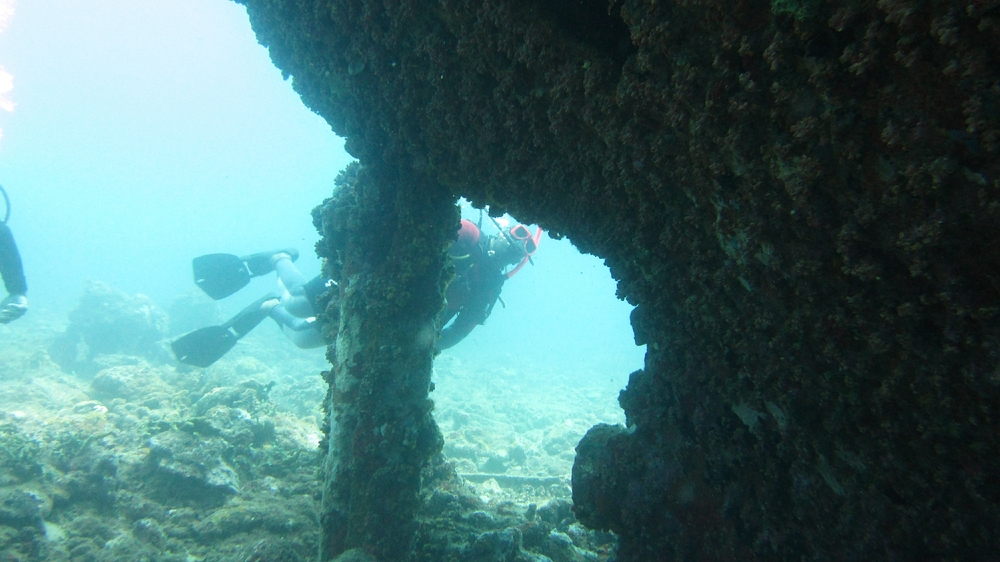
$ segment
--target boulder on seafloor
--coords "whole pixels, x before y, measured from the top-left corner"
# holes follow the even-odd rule
[[[351,549],[341,554],[334,559],[333,562],[379,562],[378,559],[361,549]]]
[[[49,356],[65,370],[93,376],[99,369],[95,363],[98,356],[120,354],[141,357],[157,362],[169,361],[169,355],[162,342],[167,333],[168,321],[167,315],[155,305],[149,297],[140,294],[130,295],[100,282],[87,282],[77,305],[69,314],[70,322],[65,332],[54,340],[49,349]]]
[[[594,553],[583,550],[574,545],[573,540],[565,533],[556,530],[552,530],[542,545],[542,551],[554,562],[587,562],[592,561],[596,562],[598,558]]]
[[[148,496],[165,505],[196,505],[208,507],[221,505],[226,499],[239,493],[239,477],[234,469],[221,459],[221,454],[226,445],[222,439],[205,439],[180,431],[172,430],[150,438],[150,449],[144,464],[145,480]]]
[[[472,560],[514,562],[518,559],[522,552],[522,536],[520,530],[516,528],[508,528],[498,531],[488,531],[475,536],[469,546],[469,553]]]
[[[244,410],[252,414],[257,414],[265,411],[269,413],[273,411],[273,407],[268,400],[268,393],[275,383],[264,384],[253,380],[245,380],[235,385],[214,388],[199,398],[195,405],[195,410],[198,415],[203,415],[216,406],[221,405]]]
[[[307,560],[297,552],[301,549],[301,545],[294,542],[283,539],[275,539],[269,540],[265,539],[247,547],[239,556],[238,560],[249,562],[259,561],[260,562],[297,562]]]
[[[203,416],[191,418],[177,426],[182,430],[206,436],[221,438],[228,446],[244,448],[253,447],[259,447],[274,440],[276,436],[274,423],[270,418],[261,419],[240,408],[232,408],[220,405],[212,408]]]
[[[131,402],[148,398],[153,390],[161,390],[158,376],[146,365],[120,365],[99,370],[90,383],[90,395],[94,398],[107,401],[119,398]]]
[[[572,477],[573,483],[573,512],[580,522],[593,529],[606,530],[620,532],[623,526],[617,502],[624,493],[620,488],[620,483],[626,480],[616,478],[617,457],[611,443],[619,443],[626,432],[620,425],[598,424],[590,429],[577,446],[577,454],[573,467]],[[623,444],[620,448],[626,450]]]
[[[482,486],[473,486],[455,473],[453,465],[438,457],[424,474],[425,489],[432,490],[426,497],[420,516],[421,525],[416,542],[414,561],[431,562],[439,560],[459,560],[467,562],[581,562],[600,559],[598,552],[607,552],[610,540],[604,534],[584,529],[578,525],[567,500],[556,498],[539,507],[532,503],[526,505],[515,500],[499,500],[483,501]]]
[[[314,531],[317,522],[310,497],[291,498],[286,502],[263,501],[259,499],[244,500],[244,498],[235,499],[204,517],[192,526],[196,536],[205,541],[226,538],[241,534],[249,535],[255,533],[265,532],[278,536],[292,537]]]

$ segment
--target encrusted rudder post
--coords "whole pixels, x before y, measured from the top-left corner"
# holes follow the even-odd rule
[[[428,396],[436,331],[435,318],[442,305],[441,279],[449,236],[458,221],[454,201],[447,193],[412,177],[400,177],[383,166],[363,167],[353,164],[338,178],[336,192],[315,214],[324,237],[317,249],[327,260],[326,273],[338,282],[341,291],[339,333],[327,352],[333,366],[328,378],[326,456],[323,468],[322,535],[320,560],[330,560],[348,549],[359,548],[385,562],[408,559],[416,527],[414,516],[419,507],[420,473],[429,458],[441,449],[442,439],[431,414],[432,404]]]

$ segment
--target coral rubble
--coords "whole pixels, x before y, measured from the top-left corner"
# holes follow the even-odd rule
[[[243,0],[260,42],[305,101],[347,139],[348,150],[410,196],[378,200],[395,214],[388,224],[395,233],[408,204],[449,191],[569,237],[581,250],[602,256],[619,282],[619,295],[637,306],[632,318],[637,343],[649,345],[645,368],[634,373],[620,400],[627,416],[627,430],[596,429],[580,446],[576,506],[584,521],[619,533],[619,560],[859,558],[990,558],[998,547],[1000,484],[992,468],[1000,443],[996,406],[1000,401],[1000,5],[994,0],[970,2],[865,1],[584,1]],[[367,304],[394,303],[391,287],[381,287]],[[370,237],[374,249],[387,253],[393,244]]]
[[[315,474],[319,433],[315,417],[302,419],[278,409],[268,395],[276,382],[264,383],[241,373],[242,362],[230,359],[201,374],[177,372],[171,365],[149,365],[141,357],[121,356],[123,363],[103,369],[88,380],[63,371],[47,357],[34,317],[0,339],[0,358],[7,368],[0,370],[0,558],[7,560],[83,561],[140,560],[184,561],[308,560],[317,551],[319,487]],[[318,374],[311,391],[322,393]],[[55,331],[45,330],[47,340]]]
[[[324,380],[317,374],[326,362],[321,354],[291,350],[277,331],[258,330],[241,341],[246,354],[231,354],[205,370],[151,364],[140,357],[115,354],[116,362],[92,375],[65,372],[46,355],[46,346],[62,327],[43,311],[0,331],[0,538],[0,560],[93,562],[139,560],[227,562],[314,560],[319,547],[322,486],[316,477]],[[610,534],[583,530],[571,511],[568,473],[573,443],[598,419],[593,412],[614,407],[609,395],[596,398],[593,388],[568,388],[548,375],[552,387],[501,392],[485,383],[479,369],[451,357],[436,362],[437,419],[449,433],[445,455],[413,456],[405,466],[423,465],[415,522],[409,522],[418,561],[507,559],[525,562],[604,560],[612,543]],[[361,548],[347,549],[339,560],[374,560]],[[526,385],[536,375],[504,369],[505,375]],[[395,525],[380,536],[399,538]],[[549,397],[565,395],[557,407]],[[482,474],[478,463],[497,472]],[[436,449],[432,433],[426,451]],[[521,435],[524,447],[511,440]]]

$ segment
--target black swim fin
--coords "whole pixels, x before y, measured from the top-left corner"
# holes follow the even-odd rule
[[[268,294],[248,306],[224,324],[199,329],[182,336],[170,344],[176,358],[179,362],[199,367],[207,367],[213,364],[235,346],[238,340],[247,334],[268,316],[269,311],[262,308],[264,302],[279,298],[273,294]]]
[[[272,261],[273,256],[279,253],[287,253],[294,262],[299,256],[298,251],[293,248],[284,249],[258,253],[241,257],[231,254],[210,254],[197,257],[192,262],[195,283],[213,299],[218,300],[233,294],[247,285],[253,277],[263,276],[275,270]]]
[[[212,298],[216,300],[229,296],[249,284],[251,277],[251,273],[242,259],[236,255],[228,254],[209,254],[194,258],[192,262],[195,283],[207,294]]]

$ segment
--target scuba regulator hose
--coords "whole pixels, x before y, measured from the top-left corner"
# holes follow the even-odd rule
[[[5,209],[6,207],[5,215],[2,222],[5,224],[8,222],[11,212],[11,207],[10,200],[7,193],[1,184],[0,187],[0,193],[2,193],[5,203]]]

